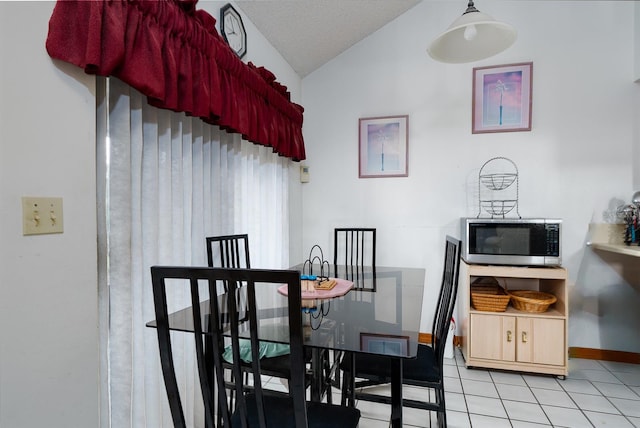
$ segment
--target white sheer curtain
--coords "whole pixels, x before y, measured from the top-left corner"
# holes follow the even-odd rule
[[[288,263],[288,159],[277,156],[269,149],[250,143],[186,115],[151,107],[141,95],[118,80],[100,78],[98,95],[98,124],[99,276],[102,398],[101,421],[103,427],[159,428],[172,426],[159,361],[156,331],[144,325],[154,318],[153,303],[149,268],[153,265],[206,265],[205,236],[238,233],[249,233],[252,267],[285,268]],[[202,426],[198,379],[192,351],[193,336],[176,332],[172,337],[178,377],[181,381],[181,396],[189,426]],[[187,305],[188,296],[169,296],[176,310]]]

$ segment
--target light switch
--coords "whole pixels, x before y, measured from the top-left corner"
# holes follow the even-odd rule
[[[23,235],[46,234],[63,233],[63,221],[62,198],[56,197],[22,197],[22,203],[23,225]]]

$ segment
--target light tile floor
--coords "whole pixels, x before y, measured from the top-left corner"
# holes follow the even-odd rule
[[[578,428],[600,427],[623,428],[640,428],[640,365],[581,359],[569,359],[569,375],[563,380],[550,376],[466,368],[461,355],[457,349],[454,358],[445,359],[445,384],[448,428],[503,428],[559,427]],[[389,405],[360,401],[356,404],[362,413],[360,428],[387,428],[390,414]],[[404,427],[437,427],[436,414],[414,409],[404,409]],[[427,390],[405,386],[404,398],[417,398],[424,395]],[[379,392],[388,394],[388,386],[375,387]],[[340,402],[339,391],[335,390],[334,402]]]

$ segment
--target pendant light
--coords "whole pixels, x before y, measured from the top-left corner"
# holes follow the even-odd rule
[[[473,0],[470,0],[464,14],[454,21],[447,30],[435,39],[428,48],[429,55],[436,60],[447,63],[463,63],[476,61],[490,57],[503,51],[509,47],[515,42],[517,34],[515,29],[511,25],[497,21],[490,16],[479,11],[475,8]]]

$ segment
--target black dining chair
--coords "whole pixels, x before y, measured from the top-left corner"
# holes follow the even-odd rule
[[[317,402],[306,402],[305,359],[303,341],[300,272],[291,270],[231,269],[227,268],[153,266],[151,270],[158,341],[163,375],[174,427],[186,428],[186,424],[176,376],[172,351],[167,296],[168,289],[186,288],[191,298],[191,312],[194,331],[195,353],[207,427],[267,427],[290,428],[357,427],[361,415],[358,409]],[[256,298],[256,289],[269,284],[274,287],[287,284],[287,310],[281,315],[286,322],[285,330],[290,349],[290,380],[288,393],[269,392],[262,388],[262,361],[259,357],[260,340],[259,331],[274,320],[259,316],[265,312]],[[225,349],[230,341],[232,364],[235,379],[244,379],[240,362],[243,339],[250,341],[252,383],[248,385],[244,380],[234,384],[236,398],[230,406],[225,376]],[[244,295],[248,304],[248,321],[242,325],[239,321],[241,309],[240,295]],[[228,283],[228,293],[218,293],[218,282]],[[216,419],[214,412],[217,404],[221,424],[215,425]],[[203,310],[210,315],[203,318]],[[213,352],[204,352],[209,346]]]
[[[443,361],[447,336],[448,335],[457,294],[460,259],[460,241],[447,235],[446,240],[442,281],[433,322],[430,345],[418,344],[417,358],[403,360],[402,365],[403,384],[433,389],[435,393],[435,402],[428,400],[423,401],[404,399],[403,406],[427,410],[437,412],[438,427],[447,427],[443,369]],[[390,403],[389,397],[355,390],[368,386],[389,383],[391,375],[391,365],[388,357],[362,353],[355,353],[344,359],[341,367],[343,374],[343,404],[354,405],[355,399],[386,403]]]
[[[250,260],[248,234],[236,234],[232,235],[212,236],[206,238],[207,256],[208,266],[213,267],[238,268],[250,268]]]
[[[206,244],[208,267],[235,268],[251,268],[250,261],[249,245],[248,234],[233,234],[231,235],[223,235],[206,237]],[[227,290],[227,285],[224,283],[224,289]]]
[[[375,292],[376,287],[375,277],[376,255],[376,228],[334,228],[334,269],[337,273],[340,266],[344,266],[344,271],[341,276],[346,279],[354,282],[354,289],[367,289]]]
[[[233,234],[229,235],[223,235],[206,237],[207,258],[209,267],[235,268],[251,268],[250,262],[249,241],[248,234]],[[268,356],[262,358],[262,372],[266,375],[282,379],[290,379],[290,366],[289,355],[285,354],[284,355]],[[242,363],[243,370],[247,373],[251,371],[250,364]],[[224,290],[228,290],[228,284],[224,283]],[[246,318],[242,318],[238,321],[245,322]],[[311,357],[307,357],[308,363]],[[307,385],[311,382],[309,378]]]

